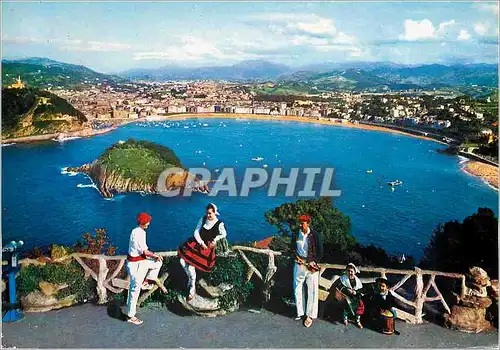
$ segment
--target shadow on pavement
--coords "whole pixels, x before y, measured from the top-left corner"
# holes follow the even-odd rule
[[[115,300],[110,301],[107,306],[107,314],[112,318],[113,318],[117,319],[121,321],[126,321],[127,319],[127,315],[122,312],[121,307],[121,303],[120,301],[115,299]]]

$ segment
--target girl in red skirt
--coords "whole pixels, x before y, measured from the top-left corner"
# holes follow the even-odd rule
[[[215,264],[215,250],[216,242],[221,239],[226,237],[227,235],[223,222],[216,217],[220,215],[215,204],[211,203],[206,206],[206,215],[200,219],[194,232],[194,236],[190,238],[179,247],[178,254],[180,258],[180,262],[188,277],[188,284],[189,294],[187,300],[192,300],[195,295],[196,269],[206,272],[211,272]]]

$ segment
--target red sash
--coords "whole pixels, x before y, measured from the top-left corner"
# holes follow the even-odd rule
[[[136,257],[133,257],[129,255],[127,255],[127,260],[130,262],[135,262],[140,261],[148,259],[147,258],[145,255],[141,255]]]

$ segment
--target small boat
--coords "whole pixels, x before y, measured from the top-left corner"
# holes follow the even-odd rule
[[[253,157],[252,160],[255,161],[261,161],[265,158],[261,157]]]
[[[373,173],[373,170],[370,169],[365,172],[369,174]]]
[[[268,166],[269,165],[265,164],[264,163],[263,168],[267,168]]]
[[[399,180],[394,180],[396,181],[391,181],[387,183],[389,185],[393,187],[396,186],[402,185],[403,183],[403,182]]]

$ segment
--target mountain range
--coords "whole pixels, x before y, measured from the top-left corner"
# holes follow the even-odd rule
[[[326,62],[295,68],[282,64],[261,60],[243,61],[234,65],[191,68],[176,66],[167,66],[151,69],[134,69],[111,75],[96,72],[84,66],[63,63],[45,58],[29,58],[21,60],[2,60],[2,72],[3,84],[10,84],[17,75],[21,75],[23,80],[32,86],[49,85],[73,85],[88,82],[104,82],[111,84],[129,81],[223,80],[228,81],[249,81],[274,82],[274,89],[282,87],[282,91],[287,91],[288,87],[293,86],[292,90],[304,92],[342,90],[356,91],[368,89],[374,91],[469,87],[498,88],[498,64],[462,64],[444,65],[440,64],[420,65],[406,65],[390,62],[360,62],[344,63]]]

